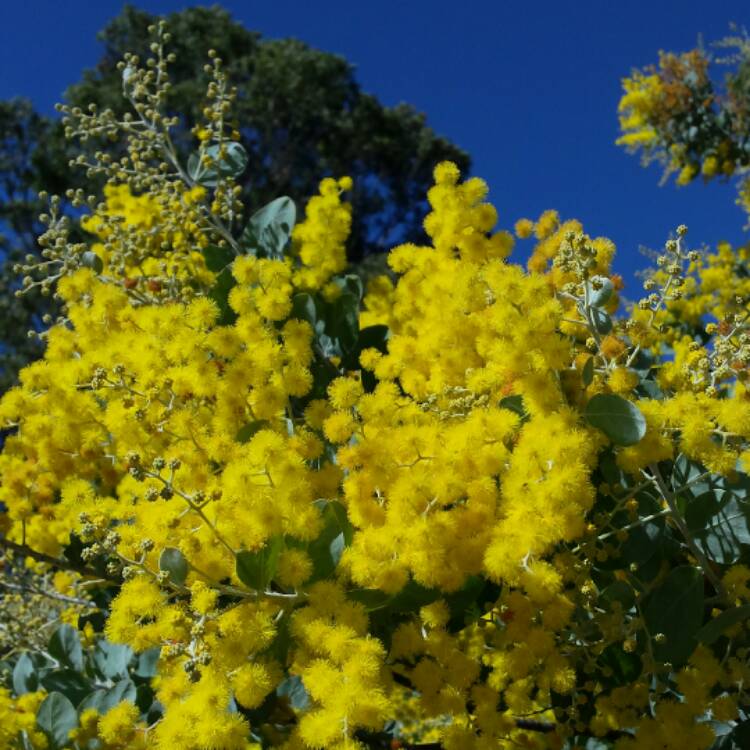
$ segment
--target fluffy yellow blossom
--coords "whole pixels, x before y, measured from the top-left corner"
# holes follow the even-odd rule
[[[639,72],[635,72],[632,77],[623,79],[622,84],[625,91],[618,105],[620,120],[620,127],[624,134],[616,142],[631,148],[648,146],[654,143],[658,137],[651,118],[661,98],[663,90],[661,78],[657,74],[645,75]]]
[[[339,273],[346,267],[345,243],[351,229],[351,206],[341,200],[341,194],[352,187],[352,178],[345,177],[338,180],[327,178],[320,183],[320,194],[312,198],[307,204],[305,221],[295,226],[292,234],[293,252],[301,262],[301,267],[295,272],[294,283],[296,287],[307,290],[322,289],[334,274]]]
[[[130,746],[130,740],[133,736],[137,720],[140,712],[134,704],[127,701],[123,701],[112,708],[98,720],[98,731],[102,740],[110,745]]]

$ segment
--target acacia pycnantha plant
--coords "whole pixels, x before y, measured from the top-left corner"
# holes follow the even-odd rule
[[[232,91],[215,54],[195,156],[180,164],[169,134],[177,116],[166,111],[168,33],[155,26],[152,60],[125,59],[122,84],[133,114],[62,109],[69,136],[83,141],[79,163],[91,178],[105,178],[104,196],[71,195],[84,208],[87,242],[72,241],[72,221],[51,197],[41,264],[23,266],[24,285],[58,295],[65,313],[45,331],[46,353],[0,401],[0,423],[7,432],[0,468],[4,560],[0,748],[119,749],[362,748],[699,750],[749,747],[750,397],[746,388],[750,350],[746,250],[701,255],[688,249],[684,226],[667,243],[640,303],[622,310],[611,243],[550,212],[515,224],[516,237],[534,242],[526,269],[509,259],[515,238],[500,230],[483,180],[462,178],[452,163],[437,164],[425,222],[427,245],[394,247],[388,258],[391,274],[363,282],[345,264],[352,180],[325,178],[298,223],[294,204],[284,196],[246,217],[233,182],[247,162],[231,121]]]

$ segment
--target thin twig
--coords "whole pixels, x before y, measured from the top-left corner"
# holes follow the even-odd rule
[[[4,537],[0,537],[0,547],[11,551],[23,557],[28,557],[37,561],[63,569],[70,570],[86,576],[90,576],[98,578],[104,578],[110,581],[120,583],[120,578],[106,574],[84,565],[63,558],[59,558],[37,551],[24,544],[18,544]]]
[[[15,591],[21,593],[35,594],[66,603],[82,606],[93,609],[98,608],[93,602],[80,598],[68,596],[57,592],[40,589],[34,586],[10,583],[6,581],[0,580],[0,586],[10,591]]]
[[[713,570],[708,559],[695,542],[685,521],[682,517],[677,506],[675,496],[669,488],[656,463],[651,463],[649,467],[659,488],[661,494],[671,512],[671,517],[683,537],[686,544],[718,594],[728,600],[727,593],[721,581]]]

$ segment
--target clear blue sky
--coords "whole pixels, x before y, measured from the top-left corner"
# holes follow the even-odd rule
[[[504,227],[522,216],[535,217],[543,208],[556,207],[564,217],[579,217],[590,234],[610,236],[618,246],[617,268],[627,276],[643,264],[638,245],[658,247],[677,224],[687,223],[693,244],[743,240],[743,219],[732,185],[659,186],[659,167],[645,170],[615,145],[620,78],[633,68],[655,61],[659,49],[681,51],[692,47],[701,33],[708,42],[726,34],[730,20],[750,26],[750,2],[738,0],[633,0],[519,1],[325,0],[227,0],[223,4],[239,21],[269,37],[295,36],[318,48],[342,54],[355,64],[360,85],[389,105],[405,100],[427,113],[431,126],[467,150],[474,159],[474,173],[487,179]],[[41,110],[49,111],[66,86],[77,79],[82,68],[95,64],[100,52],[94,34],[123,6],[115,0],[6,0],[0,6],[0,98],[28,95]],[[134,4],[153,12],[168,12],[199,3],[167,0],[143,0]]]

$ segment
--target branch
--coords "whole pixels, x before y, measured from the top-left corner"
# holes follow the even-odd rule
[[[66,559],[54,557],[38,551],[34,550],[26,545],[16,543],[4,537],[0,537],[0,548],[9,550],[22,557],[28,557],[34,560],[56,567],[73,571],[85,576],[101,578],[118,583],[121,582],[119,577],[114,576],[98,571],[83,564],[80,564]]]
[[[13,591],[21,593],[28,593],[46,597],[54,600],[66,603],[83,606],[92,609],[96,609],[97,605],[90,601],[75,597],[64,595],[54,591],[49,591],[30,586],[20,585],[11,583],[4,581],[0,581],[0,587]]]
[[[671,512],[671,517],[684,539],[687,546],[718,594],[727,601],[728,599],[727,593],[721,581],[712,568],[710,562],[696,543],[678,509],[674,493],[670,490],[659,469],[657,463],[649,464],[649,468],[653,474],[660,491]]]

